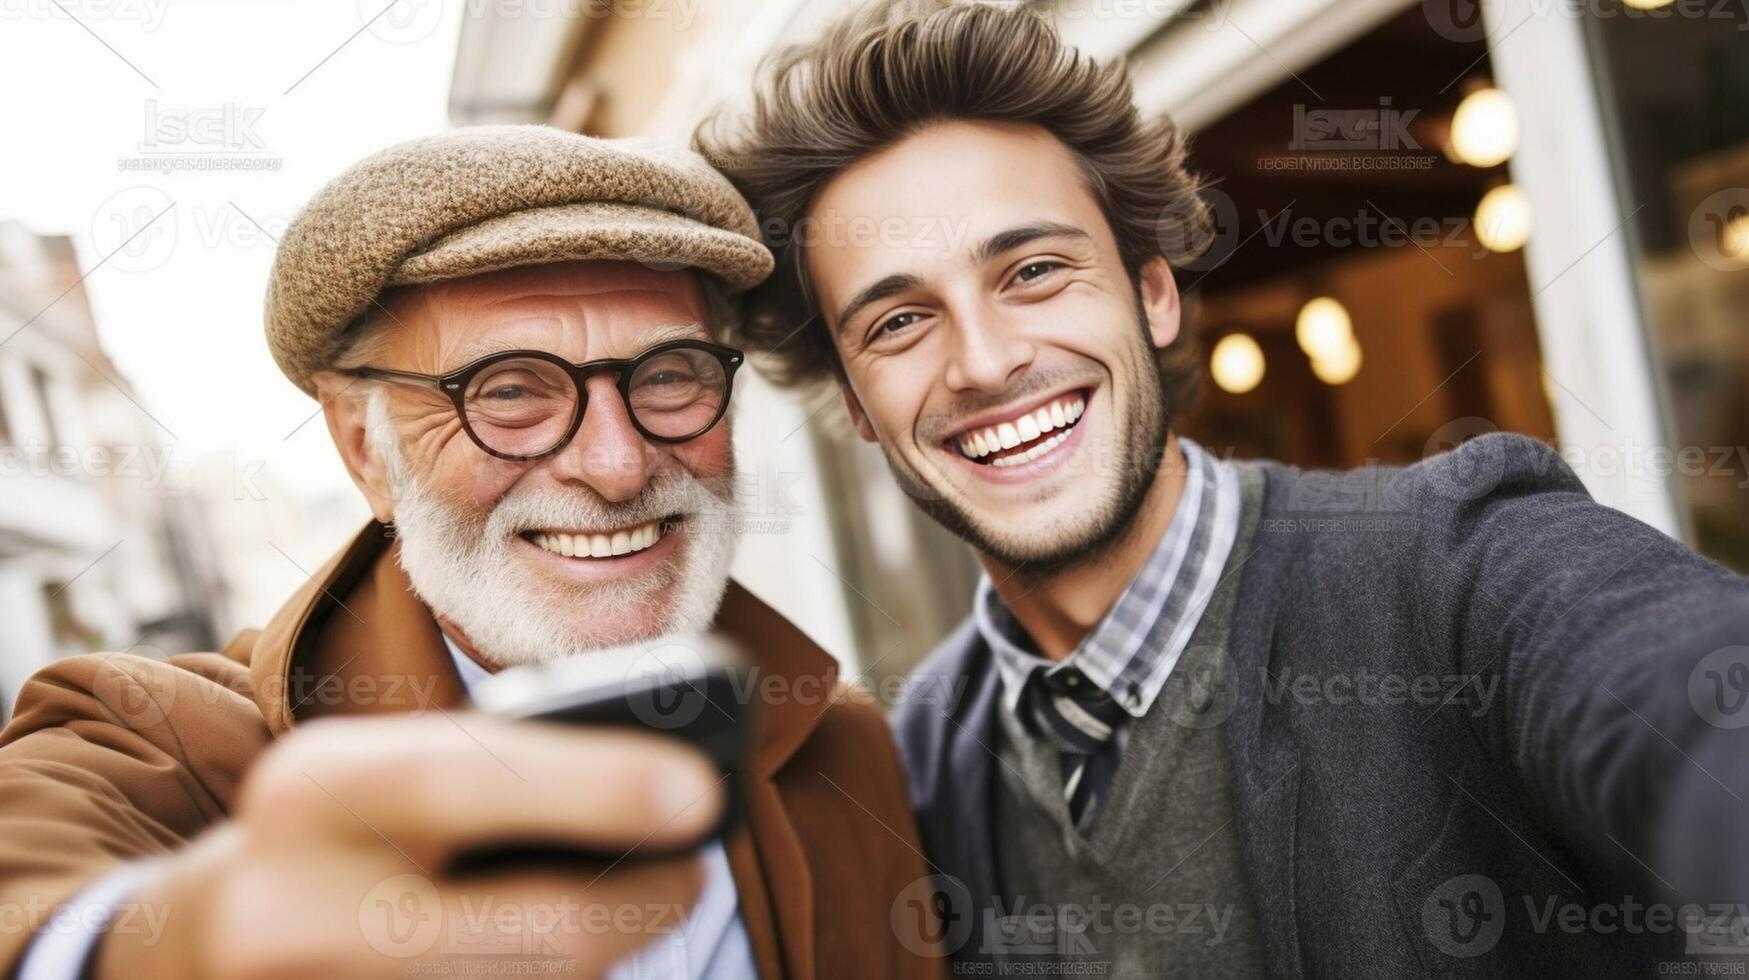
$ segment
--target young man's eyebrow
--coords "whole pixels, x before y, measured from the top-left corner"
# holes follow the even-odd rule
[[[980,263],[1005,252],[1041,238],[1065,238],[1091,243],[1092,237],[1082,229],[1058,222],[1040,221],[1019,226],[996,233],[979,244],[973,254],[974,261]],[[921,285],[921,278],[910,274],[893,274],[879,280],[859,292],[841,309],[835,322],[837,330],[841,331],[850,318],[864,307],[898,293]]]
[[[1022,225],[999,232],[987,238],[977,246],[973,256],[976,262],[981,263],[1010,250],[1042,238],[1067,238],[1089,243],[1093,240],[1088,233],[1078,227],[1050,221],[1040,221]]]
[[[841,309],[835,322],[837,330],[841,331],[852,316],[866,306],[906,290],[916,288],[923,282],[918,276],[910,274],[893,274],[882,278],[860,291]]]

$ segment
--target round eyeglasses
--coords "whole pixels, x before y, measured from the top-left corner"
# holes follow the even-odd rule
[[[698,340],[680,340],[657,345],[629,359],[604,359],[574,364],[546,351],[514,350],[491,354],[441,376],[367,367],[350,371],[354,376],[437,388],[450,399],[470,439],[489,455],[512,461],[536,460],[559,452],[578,431],[589,400],[585,380],[597,374],[612,374],[632,424],[646,439],[660,443],[680,443],[700,436],[714,426],[726,413],[734,374],[745,358],[740,350]]]

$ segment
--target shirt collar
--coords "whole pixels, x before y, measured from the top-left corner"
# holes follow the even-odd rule
[[[464,689],[471,695],[477,684],[491,676],[483,667],[462,651],[445,632],[443,642],[455,665]]]
[[[1192,440],[1179,436],[1186,463],[1186,481],[1171,522],[1142,568],[1095,628],[1060,664],[1033,652],[1032,643],[995,590],[987,573],[980,580],[974,604],[974,621],[983,641],[990,645],[1003,686],[1003,704],[1014,712],[1027,679],[1040,668],[1053,672],[1076,670],[1125,708],[1132,717],[1142,717],[1154,703],[1186,645],[1220,577],[1237,533],[1239,504],[1238,480],[1229,465],[1211,456]]]

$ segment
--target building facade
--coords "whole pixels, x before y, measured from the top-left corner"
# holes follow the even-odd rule
[[[222,596],[222,584],[210,577],[212,546],[194,499],[178,491],[174,439],[137,399],[101,349],[70,238],[37,236],[16,223],[0,224],[0,652],[0,719],[6,716],[24,679],[53,658],[92,651],[126,651],[149,656],[214,647],[218,633],[210,611]]]

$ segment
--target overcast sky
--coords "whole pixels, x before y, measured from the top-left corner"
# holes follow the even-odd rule
[[[179,460],[226,452],[265,461],[273,480],[310,491],[330,490],[345,481],[320,420],[298,428],[316,407],[275,369],[262,341],[262,299],[274,241],[298,207],[345,166],[376,148],[446,127],[445,105],[463,8],[457,0],[399,0],[383,17],[384,0],[0,0],[0,219],[16,218],[38,233],[74,236],[105,346],[170,437]],[[192,160],[279,168],[251,170],[127,170],[134,163]]]

